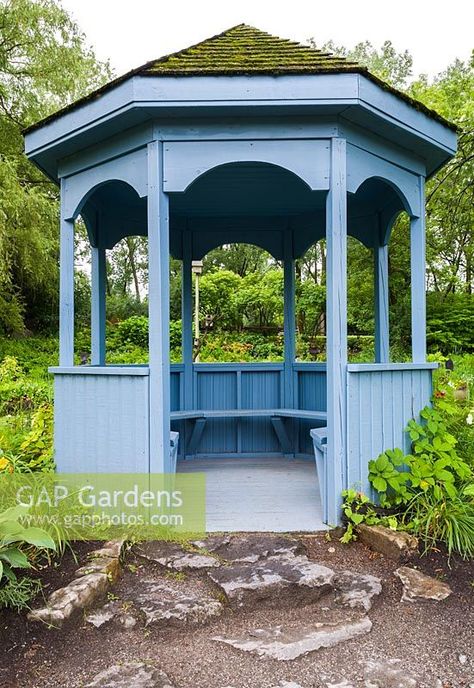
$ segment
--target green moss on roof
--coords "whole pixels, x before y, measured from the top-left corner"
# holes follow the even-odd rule
[[[152,61],[114,80],[92,93],[26,129],[25,134],[38,128],[73,109],[95,99],[107,91],[134,76],[154,76],[165,77],[263,75],[273,76],[336,73],[355,73],[362,74],[382,88],[407,102],[415,108],[452,129],[457,130],[456,126],[418,101],[392,87],[368,71],[365,66],[297,42],[277,37],[245,24],[239,24],[220,34],[180,51]]]
[[[350,71],[365,69],[356,63],[320,50],[289,40],[276,37],[245,24],[241,24],[222,33],[183,50],[163,57],[146,65],[139,73],[143,75],[164,75],[183,76],[190,75],[299,74]]]

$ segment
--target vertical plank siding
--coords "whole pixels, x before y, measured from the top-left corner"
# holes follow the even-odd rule
[[[55,374],[54,392],[55,396],[55,459],[59,472],[149,472],[149,379],[147,375],[134,375],[132,372],[128,375],[116,374]]]
[[[286,408],[284,363],[244,364],[211,364],[202,363],[193,365],[193,381],[192,385],[193,409],[270,409]],[[281,454],[281,448],[269,418],[242,418],[238,419],[209,419],[196,451],[197,456],[228,455]],[[295,363],[293,368],[294,407],[307,410],[326,410],[326,382],[325,363]],[[285,423],[290,437],[293,441],[295,454],[312,455],[312,446],[309,431],[318,422],[286,419]],[[171,367],[171,410],[184,410],[186,388],[185,365],[174,363]],[[173,429],[179,431],[181,438],[179,452],[182,457],[193,427],[193,422],[173,422]]]
[[[387,449],[399,447],[407,451],[410,444],[405,428],[410,418],[418,418],[422,408],[430,403],[432,391],[432,369],[410,369],[409,363],[406,370],[372,370],[365,372],[348,372],[348,451],[347,486],[357,488],[370,495],[371,489],[367,478],[369,461]]]

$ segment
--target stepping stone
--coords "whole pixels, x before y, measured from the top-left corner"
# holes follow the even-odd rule
[[[146,625],[165,623],[185,624],[204,623],[222,613],[223,605],[216,599],[205,593],[201,595],[194,592],[181,591],[170,585],[150,579],[141,581],[138,589],[129,594],[129,599],[134,603],[135,607],[145,615]]]
[[[202,553],[185,550],[182,546],[175,542],[159,541],[149,541],[136,548],[136,553],[141,557],[159,564],[171,570],[181,571],[186,570],[197,570],[211,568],[220,566],[220,561],[215,557]]]
[[[166,674],[160,670],[144,663],[138,662],[131,662],[119,665],[114,665],[96,675],[91,682],[86,685],[85,688],[174,688]]]
[[[268,657],[281,661],[290,661],[314,651],[324,648],[332,647],[340,643],[370,632],[372,624],[368,617],[364,617],[355,621],[330,623],[316,623],[308,627],[285,629],[281,626],[250,631],[240,638],[233,638],[222,636],[215,636],[213,640],[227,644],[237,649],[264,657]]]
[[[417,680],[402,667],[400,659],[389,659],[384,661],[370,661],[366,663],[364,672],[365,684],[365,688],[414,688],[418,685]]]
[[[437,579],[432,578],[424,574],[417,570],[407,567],[400,567],[395,572],[402,582],[403,586],[403,591],[401,601],[412,602],[418,599],[440,601],[446,599],[452,592],[451,588],[445,583]]]
[[[337,573],[333,583],[335,590],[335,602],[344,606],[352,608],[360,608],[367,612],[371,609],[373,602],[373,598],[379,595],[382,591],[382,587],[380,579],[374,576],[367,574],[362,574],[349,571],[345,571],[341,573]]]
[[[305,555],[295,556],[276,555],[253,563],[238,563],[207,572],[210,579],[222,589],[233,608],[237,608],[256,603],[264,603],[270,606],[281,607],[284,602],[310,604],[332,590],[332,584],[335,576],[334,571],[311,561]]]
[[[122,601],[114,600],[105,604],[102,608],[90,612],[85,616],[85,621],[98,628],[112,621],[126,629],[134,628],[137,624],[137,619],[134,614],[127,610]]]
[[[232,562],[243,562],[254,563],[262,559],[277,555],[289,555],[304,553],[304,547],[301,542],[293,538],[278,536],[273,536],[269,534],[260,534],[262,535],[226,536],[212,536],[201,541],[195,541],[193,544],[200,548],[217,555],[220,558]]]

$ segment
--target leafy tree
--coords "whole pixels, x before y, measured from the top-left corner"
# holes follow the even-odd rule
[[[336,45],[332,40],[319,47],[314,37],[308,40],[311,45],[347,58],[368,68],[372,73],[396,88],[403,89],[407,87],[408,80],[412,73],[413,58],[408,51],[397,52],[391,41],[386,40],[378,50],[370,41],[364,41],[357,44],[352,48]]]
[[[256,272],[249,274],[242,279],[240,289],[235,293],[233,301],[239,312],[243,315],[245,324],[251,327],[262,328],[281,325],[283,321],[283,273],[281,269],[271,269],[262,274]]]
[[[469,63],[457,60],[431,82],[424,75],[413,83],[410,89],[411,94],[449,119],[457,123],[460,128],[458,139],[458,152],[454,159],[434,177],[427,187],[427,214],[428,218],[427,253],[430,281],[430,287],[445,294],[462,291],[472,294],[474,278],[474,242],[473,238],[474,212],[474,53]]]
[[[27,160],[23,153],[22,129],[79,97],[109,78],[110,71],[107,65],[98,62],[77,26],[56,0],[0,0],[0,148],[2,152],[0,160],[0,328],[8,332],[21,332],[25,326],[40,327],[51,322],[52,313],[56,314],[58,266],[57,188]]]
[[[218,329],[239,329],[241,326],[241,319],[235,304],[234,298],[240,287],[242,279],[239,275],[232,271],[228,270],[221,270],[217,272],[209,272],[203,275],[200,280],[200,314],[206,318],[208,325]]]
[[[251,273],[260,272],[264,271],[273,260],[267,252],[257,246],[248,244],[228,244],[217,248],[209,252],[204,259],[204,272],[222,269],[230,270],[243,277]]]

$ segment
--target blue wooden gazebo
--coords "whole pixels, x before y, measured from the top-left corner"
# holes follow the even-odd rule
[[[386,84],[355,63],[260,31],[242,24],[192,47],[146,64],[30,128],[26,134],[26,153],[60,188],[60,361],[55,369],[55,455],[59,471],[138,472],[175,470],[169,431],[179,431],[179,454],[186,457],[311,456],[310,430],[315,428],[325,456],[324,501],[326,522],[338,523],[341,490],[353,484],[367,491],[367,462],[383,450],[405,444],[404,427],[430,399],[433,364],[426,363],[424,181],[452,157],[456,148],[455,127],[432,111]],[[284,263],[285,360],[281,363],[206,364],[193,362],[191,264],[219,245],[242,242],[256,244]],[[127,235],[147,235],[149,250],[149,364],[145,366],[113,366],[105,364],[105,252]],[[295,362],[294,261],[321,237],[327,241],[327,363]],[[346,284],[346,236],[354,236],[373,251],[375,283],[376,360],[368,365],[347,363]],[[394,363],[389,360],[388,243],[394,219],[405,210],[411,224],[411,281],[412,363]],[[74,366],[74,224],[79,215],[85,221],[92,249],[92,365]],[[169,255],[182,260],[183,355],[181,364],[169,365]]]

